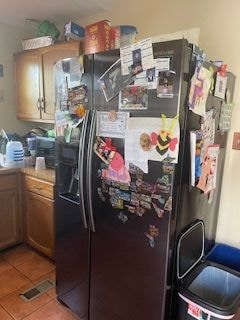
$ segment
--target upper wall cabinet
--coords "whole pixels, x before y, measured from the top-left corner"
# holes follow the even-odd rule
[[[55,100],[54,73],[54,65],[58,60],[71,57],[78,56],[81,54],[81,43],[78,41],[72,41],[70,42],[65,42],[47,47],[22,52],[14,54],[15,66],[16,92],[17,98],[17,118],[23,120],[47,122],[54,122]]]

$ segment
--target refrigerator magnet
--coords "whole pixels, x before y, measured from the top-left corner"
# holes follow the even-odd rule
[[[169,71],[159,71],[158,74],[157,93],[157,97],[160,98],[173,98],[173,84],[175,72],[171,70],[167,70]]]
[[[164,206],[164,210],[171,212],[172,210],[172,197],[170,196],[166,202]]]
[[[155,240],[159,235],[159,229],[154,226],[156,225],[149,225],[149,231],[144,233],[147,238],[148,238],[151,249],[152,248],[156,247],[155,246]]]
[[[106,199],[102,192],[101,188],[97,188],[97,192],[100,199],[104,202],[106,201]]]
[[[119,197],[113,196],[110,197],[110,202],[113,208],[118,209],[123,209],[123,200],[118,198]]]
[[[119,94],[119,110],[147,110],[148,108],[148,88],[145,86],[130,85],[123,89]]]
[[[128,220],[128,216],[126,215],[122,212],[120,212],[117,217],[118,217],[118,219],[124,223],[126,223]]]
[[[125,205],[125,206],[130,213],[135,214],[136,211],[136,207],[128,205]]]
[[[163,169],[163,173],[166,174],[170,174],[171,176],[174,172],[174,166],[172,165],[167,164],[163,164],[162,169]]]
[[[158,217],[159,218],[163,218],[164,212],[164,210],[157,206],[157,204],[153,202],[152,204],[155,211]]]
[[[93,149],[95,153],[105,164],[109,164],[110,160],[111,156],[112,157],[116,150],[116,146],[115,148],[111,143],[111,139],[109,139],[105,141],[99,137],[96,137],[96,140],[94,144]]]
[[[144,209],[149,210],[151,209],[151,204],[145,201],[140,201],[140,204]]]
[[[129,189],[129,185],[125,183],[119,183],[119,188],[124,191],[128,191]]]
[[[217,72],[216,80],[215,85],[214,96],[218,97],[219,98],[224,100],[225,98],[226,89],[227,85],[227,78],[226,74],[224,77],[220,72]]]
[[[147,211],[142,207],[138,206],[137,208],[136,206],[136,212],[135,212],[137,216],[143,216],[143,214]]]

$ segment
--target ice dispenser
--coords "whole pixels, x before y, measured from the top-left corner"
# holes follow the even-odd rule
[[[78,185],[79,173],[78,161],[79,149],[79,142],[75,142],[67,143],[58,139],[56,144],[57,164],[58,168],[57,173],[58,171],[58,188],[59,196],[66,199],[74,202],[79,203],[79,189]]]

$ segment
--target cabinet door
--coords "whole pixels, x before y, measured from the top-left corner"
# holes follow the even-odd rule
[[[20,214],[19,210],[18,191],[17,189],[12,189],[10,190],[0,191],[0,207],[1,205],[0,212],[0,249],[5,248],[11,245],[15,244],[21,240],[20,227]]]
[[[26,215],[25,219],[26,223],[26,238],[27,242],[41,252],[49,256],[49,257],[53,257],[54,251],[54,201],[34,193],[26,191]]]
[[[73,57],[80,55],[80,42],[76,41],[71,42],[67,42],[49,47],[43,48],[41,49],[42,65],[43,89],[44,98],[42,96],[42,106],[41,115],[42,119],[47,120],[54,120],[55,104],[55,90],[54,69],[54,65],[58,60]]]
[[[34,120],[40,120],[40,103],[39,99],[40,95],[40,72],[39,55],[38,50],[31,50],[21,53],[15,54],[15,71],[16,87],[17,109],[17,116],[19,119]]]

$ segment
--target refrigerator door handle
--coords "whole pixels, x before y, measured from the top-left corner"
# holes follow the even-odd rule
[[[87,157],[87,189],[88,199],[89,213],[91,228],[94,233],[95,231],[95,225],[93,212],[92,197],[92,165],[93,147],[94,137],[96,122],[96,116],[97,114],[95,110],[93,110],[92,113],[92,120],[89,133],[89,141]]]
[[[86,228],[87,230],[88,226],[86,216],[86,211],[84,199],[84,169],[83,171],[84,165],[84,155],[86,139],[87,126],[89,117],[89,112],[87,109],[82,129],[82,134],[80,139],[79,148],[79,168],[78,166],[79,173],[78,171],[79,185],[80,207],[82,210],[82,215],[84,228]]]

